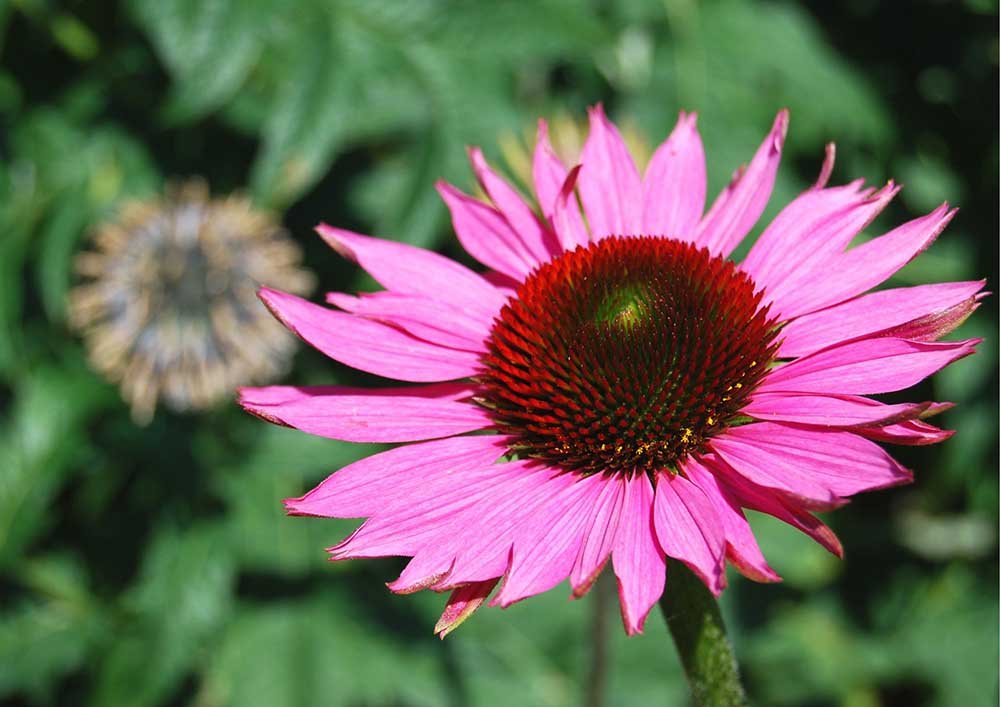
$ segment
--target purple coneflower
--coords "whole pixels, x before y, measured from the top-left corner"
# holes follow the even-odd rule
[[[932,243],[955,213],[946,205],[859,246],[847,247],[897,193],[900,187],[826,186],[834,161],[830,146],[817,183],[784,208],[738,265],[728,258],[761,216],[772,190],[789,118],[783,110],[753,158],[704,213],[706,182],[703,150],[693,114],[684,114],[641,175],[615,127],[599,106],[590,112],[590,131],[577,166],[569,169],[552,152],[543,121],[532,161],[537,212],[472,149],[471,162],[488,203],[439,183],[461,245],[487,269],[482,274],[432,252],[323,225],[318,230],[335,250],[365,268],[386,290],[358,295],[328,294],[333,310],[269,288],[260,295],[278,318],[307,342],[342,364],[412,385],[379,389],[272,387],[242,390],[243,407],[267,420],[350,442],[402,443],[337,471],[308,494],[285,502],[292,515],[368,518],[349,538],[329,549],[332,558],[412,557],[390,588],[399,594],[428,589],[453,592],[436,630],[446,635],[500,587],[490,604],[505,606],[569,580],[574,596],[585,595],[610,558],[627,633],[641,632],[646,615],[664,592],[667,557],[685,563],[715,595],[724,589],[726,560],[754,581],[780,580],[761,553],[742,510],[748,508],[778,517],[840,555],[838,538],[811,512],[835,509],[856,493],[909,482],[913,477],[876,442],[913,445],[940,442],[951,434],[924,421],[947,403],[883,404],[869,396],[903,390],[974,350],[977,341],[937,342],[978,307],[982,280],[871,291]]]

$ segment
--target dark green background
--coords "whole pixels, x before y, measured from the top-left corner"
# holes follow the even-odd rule
[[[531,130],[537,116],[582,112],[597,100],[659,142],[681,108],[699,110],[713,192],[751,155],[779,106],[792,109],[788,146],[768,217],[815,177],[826,140],[839,144],[835,182],[865,176],[875,185],[893,176],[907,186],[868,235],[951,200],[963,210],[930,252],[898,274],[895,284],[987,277],[997,283],[997,7],[991,0],[900,2],[571,2],[390,2],[386,0],[134,0],[117,3],[0,0],[0,402],[0,704],[138,706],[151,705],[570,705],[582,703],[594,601],[569,602],[565,586],[506,610],[483,610],[443,643],[430,633],[445,598],[431,593],[395,598],[383,586],[402,566],[397,560],[328,564],[322,549],[349,531],[350,523],[284,518],[280,502],[369,450],[271,427],[228,406],[186,417],[160,411],[148,428],[135,427],[115,389],[87,370],[81,344],[66,328],[64,305],[73,256],[89,231],[127,197],[155,194],[167,178],[203,175],[217,194],[246,189],[260,205],[279,210],[325,289],[351,290],[368,284],[310,232],[319,220],[458,253],[432,182],[440,176],[471,188],[463,145],[479,144],[499,163],[499,136]],[[776,521],[753,518],[762,547],[786,583],[761,587],[734,577],[723,601],[756,705],[973,706],[995,704],[997,693],[997,418],[996,299],[992,297],[958,335],[987,337],[980,351],[904,397],[959,402],[941,421],[960,432],[941,447],[899,449],[898,457],[917,471],[915,486],[864,496],[829,519],[847,547],[843,563]],[[643,637],[627,640],[614,625],[605,705],[686,704],[686,689],[660,615],[652,614]],[[363,382],[365,378],[302,349],[290,382]]]

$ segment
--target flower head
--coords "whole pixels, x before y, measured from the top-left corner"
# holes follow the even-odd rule
[[[70,323],[83,333],[91,361],[97,370],[121,385],[122,394],[131,405],[133,416],[139,423],[149,422],[159,398],[174,410],[202,409],[232,393],[240,385],[269,380],[284,369],[296,342],[273,319],[255,296],[259,285],[279,286],[303,295],[313,288],[313,276],[298,266],[302,253],[268,214],[254,210],[246,199],[235,197],[210,201],[207,186],[200,180],[169,188],[165,198],[125,204],[115,221],[97,229],[94,239],[96,250],[78,255],[77,268],[87,280],[70,292]]]
[[[685,563],[717,594],[724,588],[726,560],[749,578],[766,582],[780,579],[763,557],[743,513],[745,507],[776,516],[840,555],[837,537],[811,513],[838,507],[856,493],[909,482],[913,476],[875,442],[929,445],[951,435],[924,420],[949,404],[932,402],[885,404],[869,396],[905,389],[973,350],[977,341],[938,342],[978,306],[983,281],[870,291],[931,244],[955,213],[946,205],[855,248],[849,245],[899,191],[895,184],[866,189],[860,181],[828,188],[834,153],[830,146],[818,182],[784,208],[738,265],[728,258],[759,218],[773,187],[788,120],[783,110],[755,155],[704,213],[706,166],[694,114],[684,114],[641,175],[616,128],[597,106],[578,165],[568,168],[551,148],[541,122],[532,170],[537,212],[472,149],[471,163],[488,201],[477,200],[444,183],[438,184],[460,242],[488,270],[480,274],[435,253],[322,225],[318,231],[336,251],[362,265],[386,290],[354,296],[331,292],[328,309],[267,288],[260,295],[278,318],[309,343],[343,364],[395,380],[424,384],[375,389],[274,387],[242,390],[242,405],[263,418],[319,435],[350,441],[405,443],[340,469],[305,496],[285,501],[292,515],[368,518],[355,533],[329,550],[333,559],[403,556],[412,558],[390,589],[453,591],[437,629],[443,636],[483,603],[502,581],[491,603],[505,606],[569,580],[575,597],[585,593],[610,559],[618,584],[625,629],[635,634],[664,590],[667,556]]]

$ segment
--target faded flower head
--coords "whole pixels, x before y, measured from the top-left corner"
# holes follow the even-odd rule
[[[817,183],[786,205],[739,264],[729,258],[760,217],[771,194],[787,129],[788,115],[782,110],[756,153],[705,212],[705,160],[693,113],[684,115],[640,172],[619,132],[599,106],[590,111],[590,130],[575,167],[556,156],[542,122],[530,167],[536,211],[472,149],[469,157],[486,200],[472,198],[447,183],[438,184],[462,247],[486,268],[480,273],[432,252],[323,225],[318,231],[336,251],[358,263],[385,289],[374,293],[326,295],[329,308],[268,288],[260,296],[287,327],[331,358],[360,370],[416,385],[373,389],[268,387],[240,391],[243,407],[268,420],[322,436],[355,442],[403,443],[340,469],[303,497],[285,501],[290,514],[368,519],[348,538],[329,549],[332,560],[403,555],[412,558],[390,588],[399,594],[425,589],[453,592],[436,630],[445,635],[487,600],[503,607],[568,580],[575,598],[586,593],[609,561],[616,576],[625,630],[635,634],[664,590],[667,556],[683,562],[717,595],[726,584],[726,562],[754,581],[778,582],[743,515],[746,508],[770,514],[806,533],[837,556],[843,551],[833,532],[812,514],[844,505],[853,494],[909,482],[913,476],[878,443],[916,445],[940,442],[952,434],[924,421],[950,404],[934,402],[884,404],[871,396],[905,389],[974,350],[977,340],[938,342],[979,306],[982,280],[870,291],[930,245],[955,214],[946,204],[861,245],[849,246],[900,190],[895,184],[869,189],[860,181],[828,187],[835,152],[829,146]]]
[[[256,297],[257,288],[265,284],[304,295],[312,291],[314,277],[300,267],[301,251],[269,214],[255,210],[247,199],[237,196],[211,200],[205,183],[197,180],[169,188],[163,198],[124,204],[115,220],[98,227],[93,238],[94,249],[77,256],[77,269],[84,281],[69,293],[70,324],[83,334],[92,366],[120,386],[137,422],[148,423],[159,400],[175,411],[200,410],[231,394],[240,385],[271,380],[285,369],[296,341],[276,323]]]

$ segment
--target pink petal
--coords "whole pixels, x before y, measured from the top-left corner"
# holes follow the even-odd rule
[[[383,291],[355,297],[340,293],[327,293],[326,298],[327,302],[349,312],[391,324],[418,338],[441,346],[479,353],[486,352],[485,342],[489,337],[492,326],[492,318],[486,318],[474,310],[459,309],[453,305],[421,295],[405,294]]]
[[[711,448],[735,470],[753,483],[785,494],[800,504],[814,509],[827,509],[840,505],[843,499],[859,492],[889,487],[912,481],[912,474],[875,443],[849,432],[815,430],[781,423],[762,422],[730,428],[710,441]]]
[[[498,579],[468,584],[454,590],[441,617],[435,626],[434,632],[442,639],[458,627],[481,606],[497,584]]]
[[[293,295],[262,287],[259,293],[261,300],[284,325],[305,341],[326,355],[346,365],[371,373],[393,379],[415,382],[435,382],[470,377],[481,371],[479,356],[475,353],[442,347],[413,337],[391,326],[342,312],[330,310]]]
[[[802,281],[810,284],[794,296],[789,295],[787,305],[780,308],[783,316],[790,319],[842,302],[861,294],[883,282],[927,248],[947,225],[956,212],[944,204],[932,213],[905,223],[888,233],[849,250],[825,268],[816,271],[816,276]]]
[[[414,556],[397,579],[385,585],[393,592],[402,595],[410,594],[432,588],[445,579],[449,574],[454,561],[454,557],[440,550],[440,537],[426,539],[423,546],[416,551]]]
[[[469,154],[476,177],[483,189],[517,235],[535,262],[547,262],[562,251],[554,234],[547,230],[531,209],[517,192],[503,179],[493,171],[486,161],[480,149],[471,147]]]
[[[472,582],[501,577],[509,568],[510,550],[519,528],[533,520],[536,512],[552,494],[559,494],[573,479],[533,462],[514,462],[515,466],[505,467],[504,472],[519,471],[515,474],[507,474],[507,480],[500,492],[484,504],[467,506],[447,521],[448,529],[459,529],[439,534],[436,540],[424,544],[396,580],[388,585],[393,592],[407,593],[431,586],[436,592],[450,589]]]
[[[657,148],[648,164],[643,180],[643,234],[660,235],[684,241],[693,241],[696,226],[704,211],[706,187],[705,158],[702,144],[696,125],[696,114],[681,112],[676,125],[668,139]]]
[[[952,362],[973,353],[978,340],[942,343],[928,343],[888,337],[860,340],[838,345],[796,360],[772,370],[758,388],[758,392],[788,391],[822,393],[869,395],[897,391],[912,386]]]
[[[836,153],[835,143],[826,143],[824,158],[817,180],[813,185],[813,189],[821,189],[825,187],[829,180],[834,166]]]
[[[780,285],[782,281],[800,271],[805,263],[809,262],[813,249],[821,240],[815,237],[818,230],[825,234],[836,230],[843,232],[849,230],[840,225],[870,204],[872,190],[862,188],[862,179],[846,185],[828,188],[812,188],[802,193],[780,211],[758,238],[739,267],[752,277],[756,284],[770,291]]]
[[[565,250],[569,251],[579,246],[586,246],[589,241],[588,233],[579,216],[579,209],[576,202],[575,188],[582,165],[577,165],[568,174],[555,202],[552,218],[553,225]]]
[[[944,336],[960,324],[977,306],[977,295],[986,281],[973,281],[935,284],[877,291],[798,318],[788,323],[780,332],[783,339],[779,353],[780,357],[797,357],[806,355],[840,342],[884,332],[899,338],[932,341]]]
[[[803,393],[755,393],[753,398],[740,412],[760,420],[780,422],[788,422],[827,427],[848,428],[888,424],[918,417],[930,407],[932,403],[887,405],[864,397],[845,395],[827,395]]]
[[[701,463],[690,456],[682,464],[683,471],[688,480],[700,489],[708,499],[720,521],[726,542],[726,554],[728,558],[740,572],[753,581],[762,582],[780,582],[780,576],[769,566],[758,545],[751,529],[739,505],[728,491],[723,488],[712,472]]]
[[[451,213],[454,230],[464,249],[477,260],[486,266],[520,281],[524,279],[543,260],[535,258],[501,213],[491,206],[469,196],[446,182],[440,181],[436,186]]]
[[[517,280],[496,271],[487,271],[482,273],[482,277],[496,287],[507,299],[516,296],[516,292],[521,283]],[[497,313],[491,314],[491,322],[493,317]]]
[[[653,524],[654,490],[646,474],[637,473],[628,480],[618,533],[612,556],[613,568],[618,581],[618,589],[623,622],[628,635],[641,633],[648,613],[663,594],[666,574],[666,563],[664,554],[659,546]]]
[[[539,120],[537,137],[533,160],[533,179],[537,196],[543,215],[552,222],[564,250],[571,250],[578,245],[586,245],[589,239],[575,198],[570,201],[575,185],[575,175],[572,182],[567,182],[568,170],[552,149],[548,136],[547,125],[544,120]],[[554,217],[557,199],[564,190],[567,183],[571,185],[567,193],[563,198],[563,225],[561,229],[557,224]]]
[[[365,236],[321,223],[316,230],[330,246],[344,257],[356,262],[384,287],[398,293],[419,294],[449,303],[459,308],[474,309],[491,319],[505,303],[506,297],[482,277],[459,263],[433,252],[402,243]]]
[[[900,190],[891,181],[886,187],[874,193],[869,189],[862,189],[860,180],[841,187],[809,190],[790,203],[765,230],[740,267],[752,277],[757,285],[765,288],[767,300],[774,303],[773,309],[782,312],[795,310],[803,287],[826,275],[848,245],[885,207]]]
[[[570,575],[570,579],[574,597],[580,597],[587,593],[602,570],[614,547],[626,492],[627,481],[620,477],[614,477],[607,480],[592,508],[587,510],[590,519],[584,534],[583,543]]]
[[[455,521],[471,508],[485,508],[503,494],[505,488],[514,477],[524,473],[524,463],[510,462],[464,471],[460,474],[427,474],[419,486],[392,490],[382,499],[377,511],[346,540],[328,550],[333,560],[394,556],[415,556],[427,550],[438,548],[450,538],[468,530]],[[447,569],[438,568],[438,574],[443,574]]]
[[[733,180],[719,196],[698,226],[694,240],[697,244],[708,248],[711,253],[725,257],[733,251],[754,225],[766,206],[773,188],[788,125],[788,110],[782,110],[777,115],[771,130],[747,168],[739,171]]]
[[[955,430],[944,430],[921,420],[909,420],[904,422],[877,427],[859,428],[856,432],[870,439],[887,443],[912,446],[919,446],[939,443],[948,439],[955,434]]]
[[[787,496],[776,494],[769,489],[756,485],[732,469],[724,460],[713,454],[702,455],[701,461],[713,472],[722,490],[735,501],[738,505],[771,515],[804,532],[829,551],[839,557],[843,557],[843,549],[835,534],[824,524]]]
[[[417,491],[431,479],[441,478],[460,479],[463,473],[486,469],[507,452],[508,437],[491,435],[448,438],[416,444],[405,445],[364,458],[347,466],[332,474],[310,492],[299,498],[287,499],[284,504],[290,514],[342,518],[359,518],[373,515],[381,509],[385,499],[407,497]]]
[[[594,241],[610,235],[639,235],[642,227],[642,186],[639,174],[626,145],[617,129],[606,117],[602,105],[598,105],[589,110],[590,131],[581,155],[581,162],[584,167],[579,180],[579,191]]]
[[[536,193],[543,215],[550,218],[554,205],[555,199],[563,185],[568,171],[561,159],[557,156],[552,148],[548,133],[548,127],[545,119],[539,119],[532,165],[532,177]]]
[[[538,510],[536,520],[529,529],[519,529],[513,545],[510,566],[500,591],[490,604],[505,607],[526,597],[546,591],[567,578],[581,549],[587,516],[586,510],[594,505],[607,480],[596,474],[579,479],[561,493],[548,498],[548,502]]]
[[[562,497],[576,481],[574,476],[536,464],[526,466],[523,473],[509,482],[498,497],[482,508],[472,508],[455,520],[455,525],[464,530],[454,536],[454,544],[446,548],[454,554],[454,563],[448,576],[433,588],[438,591],[472,581],[478,581],[505,574],[510,566],[512,546],[517,538],[528,536],[537,524],[539,516],[546,513],[545,507],[549,498]]]
[[[724,569],[725,536],[722,524],[709,499],[699,488],[684,477],[664,471],[657,476],[654,507],[654,524],[660,546],[666,555],[682,561],[697,575],[716,596],[720,594],[726,583]]]
[[[345,441],[365,443],[387,443],[416,441],[456,435],[489,427],[492,421],[484,409],[468,400],[476,391],[476,387],[460,383],[445,383],[434,385],[400,388],[369,389],[340,387],[306,388],[286,386],[241,389],[239,402],[245,409],[267,420],[299,429],[308,433]]]

